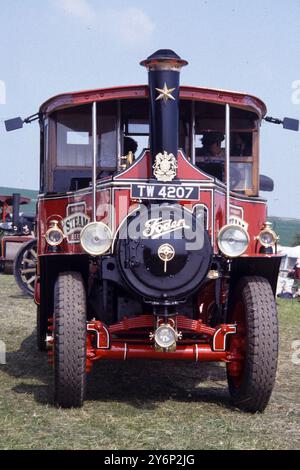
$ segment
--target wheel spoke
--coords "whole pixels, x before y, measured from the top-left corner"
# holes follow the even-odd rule
[[[33,283],[36,277],[37,276],[32,276],[31,278],[27,280],[26,278],[25,282],[27,285],[28,286]]]
[[[33,248],[29,250],[31,251],[30,252],[34,258],[37,258],[37,253]]]
[[[36,271],[36,270],[35,266],[34,268],[22,269],[20,270],[21,274],[23,274],[32,273]]]

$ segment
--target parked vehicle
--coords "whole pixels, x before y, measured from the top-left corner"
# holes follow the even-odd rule
[[[46,101],[37,114],[26,119],[26,123],[38,118],[41,130],[41,181],[37,218],[38,262],[35,295],[37,307],[37,340],[40,351],[50,347],[49,356],[54,365],[55,403],[63,407],[78,407],[83,405],[86,389],[86,375],[97,360],[113,359],[122,361],[132,359],[184,360],[196,362],[218,361],[226,364],[229,390],[233,403],[241,409],[253,412],[265,410],[275,382],[278,345],[278,323],[274,297],[281,258],[276,252],[277,237],[267,220],[266,200],[258,194],[260,189],[273,189],[273,180],[259,177],[259,149],[260,127],[263,119],[297,130],[298,122],[286,118],[282,121],[266,116],[266,106],[260,99],[248,94],[179,85],[180,69],[188,63],[171,50],[159,50],[141,63],[149,72],[149,85],[118,87],[62,94]],[[24,121],[19,117],[6,123],[9,131],[22,126]]]
[[[30,198],[21,197],[19,193],[16,193],[12,195],[0,195],[0,239],[1,243],[0,250],[0,270],[6,274],[12,274],[15,259],[18,252],[24,244],[33,238],[34,222],[35,215],[31,214],[24,214],[20,213],[20,206],[25,205],[30,203]]]
[[[282,297],[291,298],[300,297],[300,246],[288,247],[290,246],[278,246],[278,252],[282,257],[279,274],[277,286],[277,296]]]

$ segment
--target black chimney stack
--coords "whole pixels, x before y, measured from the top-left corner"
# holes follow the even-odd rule
[[[178,148],[179,114],[179,85],[180,71],[182,67],[189,63],[182,59],[174,52],[168,49],[160,49],[140,63],[146,67],[149,73],[150,112],[150,147],[152,162],[154,165],[157,155],[167,153],[168,155],[172,154],[177,160]]]
[[[19,214],[20,210],[20,193],[15,193],[11,196],[13,196],[13,209],[12,214],[13,218],[12,223],[13,223],[13,227],[19,227],[20,218]]]

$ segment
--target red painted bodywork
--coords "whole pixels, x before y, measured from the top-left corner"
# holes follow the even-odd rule
[[[151,177],[150,154],[146,151],[140,159],[129,168],[111,179],[110,187],[107,188],[107,179],[103,182],[99,180],[97,192],[97,220],[105,222],[116,232],[119,226],[130,211],[140,202],[136,199],[131,199],[131,183],[147,181]],[[202,204],[208,209],[208,232],[212,240],[214,252],[218,252],[216,241],[220,228],[225,225],[225,186],[189,163],[180,150],[178,156],[178,179],[198,186],[200,191],[199,200],[190,202],[182,201],[180,202],[192,210],[195,205]],[[91,189],[87,188],[67,195],[58,197],[52,196],[40,197],[38,205],[39,220],[38,231],[38,254],[48,254],[47,245],[44,236],[49,226],[49,222],[53,219],[60,221],[67,216],[67,205],[85,203],[87,216],[92,218],[92,202]],[[230,201],[231,205],[230,214],[241,218],[249,225],[248,230],[250,238],[250,244],[244,256],[257,255],[257,245],[256,238],[266,220],[267,212],[266,201],[258,197],[248,197],[232,192]],[[61,254],[75,254],[84,253],[79,243],[70,243],[66,239],[61,246]],[[114,207],[113,215],[110,204]]]

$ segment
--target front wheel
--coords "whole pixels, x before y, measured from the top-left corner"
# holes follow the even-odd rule
[[[79,407],[83,405],[86,387],[86,296],[84,283],[81,274],[77,272],[65,272],[58,275],[54,290],[54,359],[55,381],[55,404],[64,408]]]
[[[267,279],[256,276],[242,277],[235,289],[233,304],[229,316],[229,322],[237,324],[237,333],[230,338],[229,350],[239,356],[239,360],[227,364],[227,372],[229,391],[234,405],[243,410],[251,412],[262,412],[267,406],[275,383],[278,352],[278,325],[276,305],[271,287]]]

